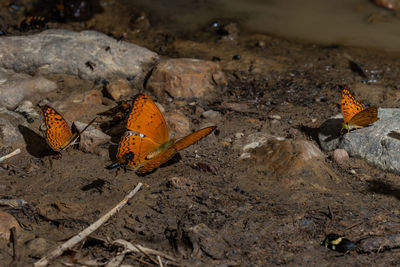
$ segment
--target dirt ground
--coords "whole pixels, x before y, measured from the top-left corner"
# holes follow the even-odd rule
[[[324,162],[340,181],[333,182],[333,177],[321,176],[329,185],[328,190],[317,190],[306,183],[290,187],[286,182],[302,178],[304,181],[320,179],[305,171],[293,176],[284,173],[277,175],[261,169],[251,160],[239,160],[241,151],[232,145],[236,133],[242,133],[246,136],[259,132],[297,140],[308,140],[318,145],[316,134],[319,126],[330,117],[340,112],[340,85],[359,86],[366,85],[384,90],[383,98],[374,101],[368,94],[358,95],[361,102],[382,107],[398,107],[400,66],[397,56],[379,51],[345,47],[297,43],[269,36],[241,31],[234,42],[223,40],[225,35],[236,34],[216,31],[207,25],[198,32],[172,36],[164,29],[147,23],[147,17],[140,17],[140,11],[126,9],[116,1],[112,1],[103,12],[86,21],[49,22],[47,27],[79,30],[90,29],[100,31],[146,47],[166,57],[186,57],[210,60],[216,56],[228,80],[228,85],[214,101],[196,103],[202,108],[219,110],[223,115],[217,131],[200,142],[181,152],[164,166],[145,176],[138,176],[132,172],[117,172],[104,169],[113,160],[116,144],[109,144],[111,157],[105,158],[71,148],[63,153],[60,160],[32,152],[47,144],[40,136],[26,140],[27,151],[7,161],[8,168],[0,169],[0,194],[2,198],[23,199],[29,203],[29,208],[19,209],[0,207],[16,218],[24,230],[18,249],[21,267],[36,262],[40,256],[27,241],[41,237],[52,245],[60,244],[89,225],[113,207],[141,181],[145,186],[123,209],[95,232],[87,242],[58,258],[50,266],[64,266],[62,262],[81,262],[87,258],[106,262],[117,254],[118,250],[108,242],[119,238],[170,254],[183,266],[274,266],[279,265],[306,266],[398,266],[400,262],[400,251],[394,248],[366,253],[338,253],[319,245],[327,233],[338,233],[354,241],[364,237],[398,233],[400,229],[399,213],[400,187],[399,176],[367,165],[363,160],[351,158],[347,165],[339,165],[332,160],[332,152],[327,152]],[[31,7],[28,1],[17,1],[21,10],[11,12],[9,7],[3,6],[1,26],[6,35],[30,34],[36,30],[21,33],[16,27]],[[192,129],[198,129],[202,121],[201,115],[187,104],[179,106],[165,99],[156,99],[169,111],[178,110],[190,118]],[[47,96],[50,101],[59,101],[76,89],[76,84],[91,86],[92,82],[66,77],[62,90]],[[154,264],[144,255],[133,254],[125,259],[124,264],[145,266]],[[343,53],[348,54],[366,70],[369,77],[365,78],[352,71]],[[12,250],[10,245],[0,249],[0,265],[7,266],[12,260]],[[219,107],[222,102],[246,104],[249,109],[240,112]],[[40,120],[31,125],[31,130],[39,134]],[[279,115],[281,119],[273,121],[270,115]],[[184,184],[176,185],[174,179],[184,180]],[[33,164],[38,167],[32,171],[29,167]],[[58,76],[50,76],[46,78],[57,80]],[[100,117],[104,122],[110,118]]]

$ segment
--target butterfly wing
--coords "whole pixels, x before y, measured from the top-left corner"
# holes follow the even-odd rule
[[[117,156],[116,156],[119,163],[129,169],[133,169],[134,170],[141,166],[146,159],[146,156],[153,151],[157,149],[159,145],[151,139],[138,133],[134,131],[127,131],[121,138],[118,148]]]
[[[358,102],[352,95],[348,89],[343,89],[341,95],[341,106],[344,123],[348,123],[351,119],[351,118],[364,109],[363,105]]]
[[[378,115],[378,109],[375,107],[371,107],[364,109],[360,112],[356,114],[352,117],[348,123],[349,126],[359,126],[364,127],[378,120],[379,120]]]
[[[163,116],[161,112],[152,100],[148,97],[144,95],[137,95],[133,102],[132,109],[128,117],[126,125],[127,129],[144,135],[160,145],[169,141],[169,137],[167,125]]]
[[[202,129],[190,134],[183,138],[177,141],[172,147],[178,151],[179,151],[186,148],[191,145],[210,134],[216,127],[217,126],[211,126]]]
[[[64,118],[54,109],[46,104],[42,109],[45,121],[46,127],[46,138],[47,142],[53,150],[58,151],[65,149],[75,140],[77,136],[72,134],[72,132]]]
[[[175,154],[176,150],[171,146],[165,151],[150,159],[143,162],[142,167],[139,168],[136,172],[140,174],[143,174],[151,171],[167,161]]]

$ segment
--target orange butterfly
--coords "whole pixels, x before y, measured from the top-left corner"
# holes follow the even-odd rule
[[[46,140],[49,145],[53,150],[58,152],[64,150],[70,146],[76,143],[76,141],[83,132],[94,122],[96,118],[91,121],[81,132],[76,133],[72,133],[72,132],[64,118],[53,108],[47,105],[42,107],[42,111],[44,116],[46,127]]]
[[[167,125],[161,112],[152,100],[148,97],[144,95],[137,95],[133,102],[132,110],[127,119],[126,128],[128,129],[120,140],[117,155],[117,165],[123,166],[128,169],[134,170],[140,174],[152,171],[170,158],[177,152],[193,144],[211,133],[217,126],[207,127],[193,133],[177,141],[173,139],[169,139],[169,134]],[[114,163],[107,168],[112,168],[116,166]]]
[[[342,126],[341,133],[345,129],[347,129],[349,133],[350,129],[355,129],[362,128],[369,125],[378,120],[379,120],[378,115],[378,111],[377,107],[370,107],[366,108],[355,99],[351,94],[349,90],[345,88],[342,90],[341,97],[341,107],[344,121]]]

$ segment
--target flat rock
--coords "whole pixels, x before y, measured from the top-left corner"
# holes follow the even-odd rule
[[[57,84],[39,75],[37,76],[33,76],[26,74],[13,72],[13,71],[4,69],[0,69],[0,106],[3,106],[9,109],[13,109],[23,100],[34,94],[45,93],[49,92],[57,88]],[[2,60],[6,56],[3,50],[0,54],[2,54]],[[0,51],[3,49],[0,45]],[[2,40],[0,37],[0,44]]]
[[[182,138],[190,133],[190,123],[188,118],[184,115],[180,113],[176,112],[166,112],[168,113],[164,113],[164,117],[167,123],[170,132],[170,136],[176,139]]]
[[[123,97],[129,96],[133,96],[133,90],[126,79],[118,79],[110,82],[109,86],[108,84],[105,90],[108,96],[109,96],[114,100],[119,100]]]
[[[161,98],[167,95],[177,98],[191,99],[196,98],[212,99],[216,93],[216,87],[219,85],[223,86],[226,85],[226,79],[218,64],[210,61],[186,58],[182,58],[178,59],[169,59],[161,61],[154,69],[149,79],[146,87],[156,95]]]
[[[369,163],[386,171],[391,171],[400,174],[400,109],[390,108],[378,108],[378,114],[379,120],[371,125],[361,129],[354,130],[341,136],[340,132],[342,121],[342,116],[340,114],[328,120],[320,127],[318,135],[320,144],[323,149],[328,151],[338,148],[342,148],[346,150],[350,156],[364,159]]]
[[[28,126],[24,118],[20,115],[14,112],[9,111],[4,108],[0,108],[0,147],[7,146],[16,146],[24,144],[24,140],[23,136],[18,129],[18,125],[22,125],[26,127]]]
[[[99,77],[106,78],[113,76],[127,77],[138,76],[143,77],[158,58],[157,54],[147,49],[131,43],[122,41],[118,41],[102,33],[94,31],[87,31],[77,32],[58,29],[54,29],[31,35],[4,37],[0,38],[0,51],[2,66],[17,72],[24,72],[57,73],[69,74],[76,75],[84,79],[94,80]]]
[[[79,147],[81,151],[92,153],[100,153],[100,150],[97,149],[99,146],[108,142],[112,139],[111,138],[110,136],[97,129],[92,125],[81,134],[80,138]],[[74,123],[76,127],[79,131],[81,131],[86,127],[87,123],[83,123],[78,121],[75,121]]]

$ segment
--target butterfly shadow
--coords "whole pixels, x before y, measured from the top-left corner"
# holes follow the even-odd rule
[[[54,151],[53,151],[44,138],[29,128],[22,125],[18,125],[18,128],[23,137],[26,144],[26,149],[28,153],[37,158],[41,158],[47,156],[57,155],[59,153]]]
[[[367,181],[368,183],[368,190],[371,192],[384,195],[393,196],[400,200],[400,188],[389,183],[377,180],[373,180],[371,181]]]
[[[344,119],[338,118],[332,118],[327,120],[319,127],[318,132],[318,136],[323,138],[323,142],[327,143],[341,137],[341,131],[343,120]]]

